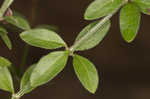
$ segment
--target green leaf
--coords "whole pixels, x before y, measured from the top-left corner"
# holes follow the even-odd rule
[[[54,49],[59,48],[65,46],[66,46],[65,42],[63,41],[59,35],[52,31],[45,29],[32,29],[34,30],[29,30],[22,33],[21,34],[20,36],[22,39],[23,40],[27,43],[33,46],[47,49]]]
[[[140,22],[140,18],[141,16],[140,12],[138,8],[135,4],[131,3],[126,4],[121,10],[120,15],[120,27],[122,35],[122,36],[126,42],[130,43],[131,42],[135,39],[136,36],[139,29]]]
[[[63,70],[66,64],[68,57],[68,53],[69,55],[68,51],[56,51],[58,52],[53,52],[47,55],[40,59],[40,60],[33,71],[31,75],[30,82],[31,80],[31,86],[36,87],[40,85],[44,84],[51,80],[59,73]]]
[[[11,62],[5,58],[0,56],[0,67],[9,67],[11,64]]]
[[[21,80],[21,82],[20,89],[23,94],[26,94],[30,92],[35,88],[31,86],[30,79],[32,73],[34,68],[35,68],[36,64],[32,64],[34,65],[30,66],[24,74]]]
[[[6,34],[7,32],[7,31],[4,27],[0,26],[0,35]]]
[[[141,11],[145,14],[150,15],[150,0],[132,0],[132,2],[133,2],[139,6]]]
[[[96,27],[99,22],[100,21],[95,21],[97,22],[94,22],[90,24],[82,30],[78,36],[77,37],[74,45],[78,43],[79,43],[75,50],[78,51],[86,50],[94,47],[102,41],[106,35],[110,27],[110,21],[108,21],[102,25],[99,29],[92,31],[93,28]],[[93,33],[91,34],[93,35],[88,35],[92,32],[95,32]],[[84,39],[84,40],[81,39],[85,38]],[[81,40],[83,41],[80,41]]]
[[[97,89],[99,81],[98,73],[94,65],[87,59],[83,57],[78,55],[74,55],[73,59],[73,63],[76,74],[82,84],[85,88],[86,89],[90,92],[93,93],[95,93]]]
[[[10,50],[12,49],[12,45],[11,41],[7,35],[7,30],[1,26],[0,27],[0,35],[2,39],[7,46]]]
[[[22,15],[15,12],[14,11],[13,16],[6,16],[5,19],[7,22],[21,29],[25,30],[29,30],[30,28],[30,26],[28,22],[25,18],[25,17],[22,16]]]
[[[100,18],[106,16],[111,13],[112,13],[116,10],[119,9],[119,8],[123,2],[123,0],[96,0],[90,4],[85,13],[84,18],[87,20],[92,20]]]
[[[12,4],[13,0],[5,0],[4,3],[3,3],[1,8],[0,9],[0,17],[3,17],[4,14],[11,4]]]
[[[6,35],[2,35],[4,36],[1,36],[3,40],[7,46],[11,51],[12,48],[12,44],[8,36]]]
[[[0,67],[0,89],[5,90],[3,91],[8,91],[9,92],[14,93],[14,91],[12,79],[11,75],[7,67]]]
[[[50,25],[42,24],[43,25],[38,25],[37,28],[39,28],[44,29],[42,28],[49,30],[57,32],[59,32],[59,31],[58,27],[54,25]]]

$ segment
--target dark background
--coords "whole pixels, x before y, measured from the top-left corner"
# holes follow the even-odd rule
[[[149,78],[150,72],[150,44],[149,46],[150,38],[150,16],[142,15],[141,24],[140,30],[135,40],[131,44],[127,44],[122,38],[119,29],[118,13],[112,19],[112,24],[111,29],[105,39],[96,47],[90,50],[83,52],[78,53],[90,59],[96,66],[101,76],[101,82],[97,91],[95,95],[88,93],[81,85],[79,81],[75,75],[72,65],[72,60],[71,57],[64,71],[60,73],[57,77],[47,84],[43,86],[39,87],[29,94],[24,96],[22,99],[105,99],[122,99],[150,99],[150,76]],[[60,30],[59,35],[61,35],[66,42],[70,45],[72,44],[75,38],[82,29],[84,27],[89,23],[89,21],[85,21],[83,17],[85,10],[88,5],[93,0],[38,0],[36,15],[35,25],[42,24],[50,24],[57,25]],[[13,43],[13,50],[9,51],[2,41],[0,39],[0,55],[8,58],[19,68],[20,63],[22,54],[24,47],[24,42],[20,40],[18,33],[13,31],[9,31],[9,35]],[[30,21],[31,17],[31,11],[30,11],[33,6],[30,0],[16,0],[11,7],[14,11],[14,9],[20,12],[26,16]],[[29,55],[27,61],[26,68],[33,63],[37,62],[41,56],[45,55],[51,51],[40,49],[41,48],[30,47]],[[8,93],[0,91],[0,99],[8,99],[7,96]],[[4,0],[0,0],[1,3]]]

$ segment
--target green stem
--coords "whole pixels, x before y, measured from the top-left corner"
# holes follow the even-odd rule
[[[20,69],[20,75],[22,75],[24,69],[25,63],[26,65],[27,58],[29,51],[30,46],[26,44],[24,50],[24,54],[22,58]],[[38,0],[32,0],[32,6],[31,13],[30,22],[33,27],[35,24],[36,14],[37,4]]]
[[[11,98],[12,99],[20,99],[20,97],[15,94],[13,94]]]
[[[36,16],[36,12],[37,8],[38,0],[32,0],[32,5],[31,14],[30,21],[32,26],[35,26]]]
[[[19,75],[21,76],[24,69],[24,65],[25,65],[27,60],[29,49],[30,46],[26,44],[24,48],[24,51],[22,59],[20,68],[20,72]]]
[[[20,99],[18,98],[12,97],[11,99]]]
[[[10,68],[11,71],[17,81],[18,84],[20,81],[19,74],[19,70],[20,69],[16,68],[13,64]]]

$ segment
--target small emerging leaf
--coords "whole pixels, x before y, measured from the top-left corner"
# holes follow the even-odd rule
[[[96,30],[90,31],[101,21],[97,21],[95,22],[94,22],[90,24],[81,31],[79,35],[78,35],[76,40],[75,43],[75,44],[80,43],[76,48],[75,50],[78,51],[86,50],[94,47],[102,41],[106,35],[110,27],[110,21],[108,21],[105,23],[100,27]],[[95,33],[92,33],[93,35],[86,36],[90,33],[93,32]],[[85,38],[84,39],[84,40],[81,39]],[[82,40],[81,42],[79,41]]]
[[[132,2],[133,2],[139,6],[141,10],[144,14],[150,15],[150,0],[132,0]]]
[[[87,59],[83,57],[78,55],[74,55],[73,63],[76,74],[78,77],[80,81],[85,88],[86,89],[90,92],[93,93],[95,93],[98,86],[99,80],[98,73],[94,65]]]
[[[9,92],[14,93],[14,91],[12,79],[11,75],[7,67],[0,67],[0,89],[5,90],[3,91],[8,91]]]
[[[32,29],[34,30],[29,30],[22,33],[21,34],[20,36],[22,39],[23,40],[27,43],[33,46],[47,49],[54,49],[62,47],[66,45],[64,41],[63,41],[59,35],[52,31],[45,29]]]
[[[15,12],[14,11],[13,16],[6,16],[5,19],[7,22],[13,25],[14,25],[19,28],[25,30],[29,30],[30,28],[30,26],[27,20],[21,15]]]
[[[113,12],[119,8],[123,1],[124,0],[96,0],[90,4],[85,13],[84,18],[87,20],[92,20],[100,18],[105,16]]]
[[[31,80],[31,86],[36,87],[40,85],[44,84],[51,80],[59,73],[63,70],[66,64],[68,58],[68,54],[70,54],[66,51],[56,51],[58,52],[53,52],[47,55],[40,59],[40,60],[33,71],[31,75],[30,82]]]
[[[120,27],[122,35],[122,36],[126,42],[130,42],[129,43],[133,41],[135,38],[139,29],[140,22],[140,18],[141,16],[140,12],[138,8],[135,4],[131,3],[126,4],[121,10],[120,15]]]
[[[8,36],[7,34],[7,30],[1,26],[0,27],[0,35],[2,39],[7,46],[10,50],[12,49],[12,45],[11,41]]]
[[[0,56],[0,67],[9,67],[11,64],[11,62],[5,58]]]
[[[24,93],[22,94],[26,94],[30,92],[35,88],[31,86],[30,79],[32,72],[36,65],[35,63],[34,65],[30,66],[24,74],[21,80],[20,90]]]

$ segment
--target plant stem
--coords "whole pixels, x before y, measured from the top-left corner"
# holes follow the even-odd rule
[[[15,94],[13,94],[11,98],[12,99],[20,99],[20,97]]]
[[[24,48],[24,53],[23,54],[21,63],[19,76],[21,76],[24,69],[24,66],[26,63],[29,50],[29,45],[26,44]]]
[[[29,51],[30,46],[26,44],[24,48],[24,54],[22,58],[20,69],[20,74],[21,76],[24,69],[24,66],[26,63]],[[31,14],[30,21],[32,28],[35,24],[35,21],[36,17],[35,19],[36,15],[36,11],[37,5],[38,0],[32,0],[32,5]]]
[[[20,99],[18,98],[12,97],[11,99]]]
[[[30,20],[31,26],[35,26],[36,16],[37,7],[38,3],[38,0],[32,0],[32,4],[31,15]]]

